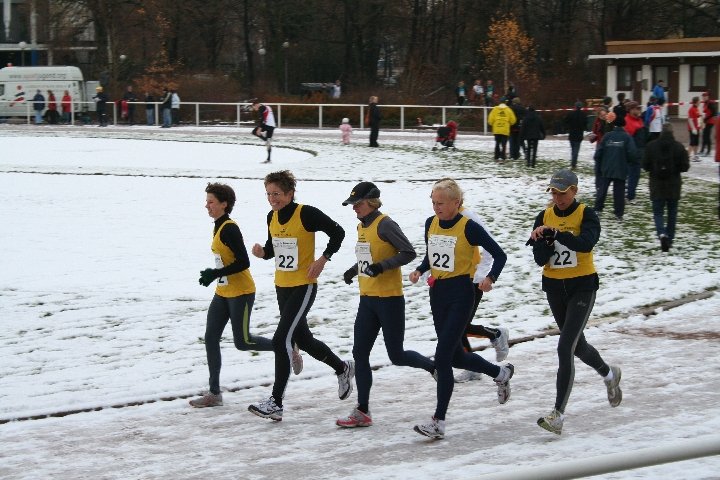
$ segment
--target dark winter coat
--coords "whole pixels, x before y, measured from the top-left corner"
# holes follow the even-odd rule
[[[37,93],[33,98],[33,109],[39,111],[44,109],[45,107],[45,98],[41,93]]]
[[[371,103],[369,106],[368,119],[368,123],[371,128],[379,128],[382,116],[381,115],[380,110],[377,104]]]
[[[521,132],[520,131],[524,118],[526,114],[526,108],[519,103],[513,102],[510,105],[510,107],[513,111],[516,117],[516,122],[511,128],[511,133]]]
[[[598,169],[602,177],[613,179],[626,179],[628,172],[628,165],[631,163],[637,163],[637,150],[633,139],[621,126],[616,126],[612,131],[604,135],[602,140],[598,145],[594,157],[599,166]]]
[[[672,132],[661,132],[660,136],[646,145],[642,163],[643,169],[649,172],[649,187],[651,200],[666,199],[679,200],[680,196],[682,183],[681,172],[687,172],[690,166],[688,153],[684,146],[679,142],[675,140]],[[674,171],[667,178],[662,178],[655,170],[656,159],[663,155],[670,155],[674,166]]]
[[[521,140],[544,140],[546,133],[542,120],[535,110],[528,110],[523,120],[520,131],[520,136]]]
[[[99,114],[104,114],[106,110],[106,105],[109,99],[108,95],[103,92],[97,92],[93,98],[96,102],[96,112]]]
[[[564,120],[565,125],[568,131],[569,137],[568,136],[569,141],[582,141],[583,139],[585,130],[587,126],[587,116],[584,111],[577,109],[567,115]]]

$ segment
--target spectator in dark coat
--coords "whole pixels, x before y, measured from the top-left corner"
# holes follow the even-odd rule
[[[579,154],[581,143],[584,137],[584,133],[587,125],[587,116],[583,110],[582,111],[583,105],[581,102],[575,102],[575,110],[568,114],[564,120],[565,126],[568,132],[568,137],[571,148],[571,168],[575,169],[577,165],[578,154]]]
[[[42,94],[40,90],[38,89],[36,94],[33,98],[33,108],[35,112],[35,124],[42,124],[42,113],[45,108],[45,98]]]
[[[520,151],[523,144],[522,140],[520,138],[520,131],[523,119],[525,115],[526,111],[525,107],[522,105],[519,97],[514,97],[511,101],[510,106],[516,117],[516,123],[511,126],[509,139],[510,147],[510,157],[514,160],[520,159]]]
[[[661,250],[666,252],[670,249],[675,233],[676,218],[682,183],[681,173],[689,170],[689,158],[688,153],[683,144],[675,140],[671,123],[664,123],[659,137],[646,145],[642,162],[643,169],[649,172],[649,186],[656,231],[661,244]],[[664,221],[665,209],[667,209],[667,222]]]
[[[98,127],[107,127],[107,122],[106,107],[108,100],[108,95],[104,91],[102,86],[98,86],[96,89],[96,93],[93,99],[96,103],[96,110],[98,122]]]
[[[542,119],[532,106],[529,106],[527,111],[524,117],[519,136],[521,142],[526,142],[525,156],[528,167],[535,167],[536,163],[537,151],[539,140],[543,140],[546,134]]]
[[[616,119],[616,125],[624,126],[625,122],[625,117],[627,113],[625,106],[626,101],[626,97],[625,93],[621,92],[617,94],[618,104],[614,106],[612,111],[615,113]]]
[[[369,147],[379,147],[377,141],[379,133],[380,123],[382,117],[378,105],[378,96],[371,96],[369,100],[369,107],[366,116],[366,124],[370,126]]]
[[[630,163],[637,162],[637,150],[633,138],[620,126],[616,124],[615,128],[604,136],[597,148],[594,157],[597,162],[597,167],[601,176],[598,187],[595,207],[595,211],[599,213],[603,211],[605,201],[610,183],[613,183],[613,197],[614,211],[616,219],[621,221],[623,219],[625,203],[625,185]]]

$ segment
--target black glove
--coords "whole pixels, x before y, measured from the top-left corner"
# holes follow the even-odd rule
[[[356,267],[353,267],[344,272],[343,277],[344,282],[349,285],[352,284],[353,279],[356,275]]]
[[[369,276],[370,277],[375,277],[381,274],[384,270],[381,264],[377,263],[373,263],[365,267],[363,273]]]
[[[544,240],[545,240],[546,244],[551,245],[552,245],[555,240],[557,232],[557,230],[555,229],[549,228],[545,228],[542,235]]]
[[[210,285],[218,276],[217,270],[208,268],[200,272],[200,276],[199,283],[206,287]]]

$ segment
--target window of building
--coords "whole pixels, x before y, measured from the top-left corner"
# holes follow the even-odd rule
[[[617,90],[632,90],[633,78],[633,68],[630,66],[618,66],[617,71]]]
[[[707,65],[692,65],[691,68],[691,74],[690,91],[694,91],[703,90],[707,89]]]
[[[653,69],[653,85],[657,84],[658,81],[661,80],[664,82],[665,87],[669,87],[669,80],[670,68],[667,66],[655,66]]]

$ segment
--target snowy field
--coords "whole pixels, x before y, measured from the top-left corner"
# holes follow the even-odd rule
[[[367,132],[356,131],[352,146],[341,146],[338,132],[277,129],[272,165],[262,165],[265,151],[246,129],[185,127],[163,131],[141,127],[37,127],[0,125],[0,259],[0,478],[27,479],[284,478],[433,479],[476,478],[482,475],[664,445],[714,434],[720,430],[719,316],[720,234],[717,218],[717,166],[706,158],[686,174],[675,246],[670,254],[661,254],[654,232],[644,173],[636,204],[628,206],[623,224],[603,216],[603,233],[594,253],[602,284],[586,335],[608,362],[623,367],[623,404],[611,410],[601,377],[579,362],[562,436],[556,436],[537,427],[535,420],[553,409],[557,336],[541,336],[555,326],[540,286],[540,271],[525,244],[535,216],[547,203],[546,185],[553,170],[569,164],[569,144],[561,139],[542,141],[536,169],[525,168],[524,161],[494,163],[490,138],[462,134],[456,152],[431,152],[433,132],[380,132],[380,149],[366,148]],[[371,399],[374,427],[356,430],[338,430],[334,420],[352,409],[356,396],[339,402],[335,377],[325,365],[305,356],[305,370],[288,384],[283,421],[276,423],[250,415],[247,405],[269,396],[274,366],[272,352],[237,352],[228,326],[222,339],[224,407],[193,410],[186,401],[208,388],[203,335],[212,289],[198,286],[199,271],[213,265],[210,249],[212,221],[206,213],[204,188],[209,181],[229,182],[239,196],[233,214],[249,247],[266,239],[266,203],[262,179],[270,170],[291,169],[298,179],[297,201],[319,207],[346,229],[346,240],[321,275],[318,296],[308,318],[314,333],[343,358],[351,358],[353,321],[358,300],[357,284],[345,285],[341,274],[354,262],[355,218],[351,208],[340,205],[357,182],[371,179],[382,189],[383,212],[394,218],[423,255],[423,221],[432,214],[429,188],[438,177],[455,177],[466,192],[466,205],[480,213],[509,260],[493,291],[483,299],[475,322],[509,327],[513,339],[539,338],[514,344],[507,360],[516,366],[510,402],[499,406],[491,379],[457,385],[448,412],[445,440],[433,442],[411,431],[414,424],[428,420],[435,408],[435,383],[425,372],[390,365],[380,336],[370,360],[376,368]],[[406,284],[406,347],[431,356],[435,342],[426,286]],[[720,479],[720,456],[597,476],[606,479]],[[254,334],[272,337],[278,311],[273,286],[273,263],[250,257],[258,292],[251,322]],[[592,145],[582,144],[579,199],[592,205]],[[321,233],[317,241],[319,253],[327,240]],[[405,278],[420,260],[404,268]],[[479,352],[492,361],[493,349]]]

